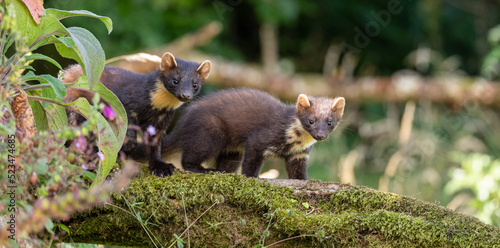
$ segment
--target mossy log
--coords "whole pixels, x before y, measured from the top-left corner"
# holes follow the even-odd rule
[[[175,234],[193,247],[252,247],[259,244],[275,247],[463,247],[500,247],[500,228],[482,223],[477,218],[456,212],[435,204],[421,201],[413,198],[362,187],[316,181],[284,180],[262,180],[231,174],[196,174],[184,172],[177,172],[169,178],[149,177],[134,179],[131,184],[119,194],[113,195],[111,203],[74,215],[67,224],[71,233],[63,237],[63,242],[79,242],[138,247],[155,247],[152,240],[160,247],[177,246]],[[148,234],[137,218],[138,213],[143,222],[147,222]],[[131,209],[125,201],[135,202],[136,206]]]

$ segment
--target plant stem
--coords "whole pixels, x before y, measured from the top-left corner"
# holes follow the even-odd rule
[[[184,198],[183,195],[185,194],[181,194],[181,198],[182,198],[183,205],[185,216],[186,225],[188,228],[188,223],[189,225],[188,221],[186,209]],[[189,229],[187,233],[188,237],[188,248],[190,248],[190,240]]]
[[[206,213],[213,207],[218,204],[216,203],[214,203],[191,223],[178,237],[179,238],[181,238],[186,232],[187,231],[188,231],[190,227],[194,224]],[[176,241],[174,241],[169,247],[169,248],[173,246],[174,245]]]
[[[40,97],[28,96],[28,100],[32,100],[37,101],[47,102],[62,106],[71,110],[72,111],[76,112],[82,116],[86,119],[90,118],[89,117],[85,115],[79,110],[78,109],[73,107],[68,104],[56,101],[48,98]]]
[[[134,210],[132,207],[123,195],[124,194],[120,194],[129,208],[130,210],[131,211],[126,211],[126,210],[117,206],[114,207],[116,207],[125,211],[134,216],[134,218],[138,220],[141,226],[145,231],[148,236],[148,237],[151,241],[155,247],[158,247],[154,240],[153,239],[150,234],[150,230],[146,228],[146,227],[141,220],[137,217],[137,212],[136,214]],[[109,205],[113,206],[115,205],[113,205],[108,203]]]
[[[273,218],[277,211],[281,209],[282,208],[277,208],[271,215],[268,225],[266,229],[269,233],[269,228]],[[263,234],[261,241],[262,246],[264,246],[266,236]]]
[[[163,202],[162,201],[151,215],[145,222],[146,223],[150,222],[149,221],[154,215],[158,210]],[[153,239],[154,237],[156,241],[159,245],[160,244],[162,243],[156,238],[157,237],[153,235]],[[147,226],[146,227],[148,230],[149,232],[149,228],[147,228]]]
[[[28,91],[36,90],[38,89],[51,88],[50,84],[34,84],[36,85],[32,85],[24,87],[23,90]]]
[[[304,237],[314,236],[316,235],[309,234],[306,234],[302,235],[291,237],[281,240],[275,242],[265,247],[270,247],[278,244],[282,242],[297,238]]]

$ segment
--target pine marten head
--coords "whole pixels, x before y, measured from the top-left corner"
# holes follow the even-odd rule
[[[184,102],[191,100],[200,90],[202,85],[208,78],[211,68],[211,62],[207,60],[200,64],[190,61],[186,61],[175,57],[167,51],[162,57],[159,69],[160,69],[160,73],[156,83],[155,90],[151,93],[151,98],[154,108],[175,108],[179,106]]]
[[[322,97],[313,97],[302,94],[298,97],[296,108],[297,108],[297,116],[304,130],[306,130],[315,140],[320,141],[325,140],[328,136],[336,127],[340,121],[343,115],[345,104],[345,99],[342,97],[338,97],[333,99]]]

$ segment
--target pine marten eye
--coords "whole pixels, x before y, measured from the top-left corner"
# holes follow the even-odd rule
[[[333,124],[332,121],[328,121],[327,125],[330,126],[334,125]]]
[[[172,81],[174,85],[180,84],[179,83],[179,81],[175,79]]]
[[[314,120],[310,119],[309,122],[310,125],[313,125],[314,124]]]
[[[193,83],[193,85],[192,85],[194,89],[197,89],[198,87],[198,83]]]

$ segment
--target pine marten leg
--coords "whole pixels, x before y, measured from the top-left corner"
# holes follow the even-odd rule
[[[222,171],[228,173],[235,173],[240,165],[241,165],[242,159],[242,153],[238,152],[226,152],[219,154],[219,155],[216,162],[218,171]]]
[[[301,156],[299,156],[295,155],[297,156],[292,156],[285,159],[286,163],[286,169],[288,174],[288,178],[291,179],[299,179],[306,180],[307,178],[307,155]]]
[[[149,163],[149,166],[151,174],[162,177],[171,176],[176,169],[176,168],[173,164],[162,161],[161,152],[161,139],[159,139],[157,143],[154,145],[147,145],[147,151]]]
[[[257,147],[247,146],[246,145],[245,149],[243,161],[242,166],[242,174],[246,176],[253,177],[258,177],[260,171],[263,163],[264,157],[263,151],[260,151]]]

